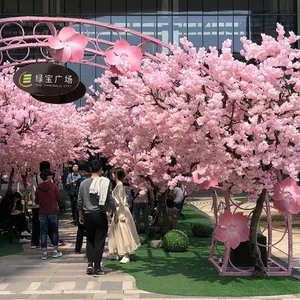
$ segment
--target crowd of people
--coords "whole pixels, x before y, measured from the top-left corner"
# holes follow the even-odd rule
[[[127,179],[125,171],[121,168],[116,168],[109,172],[103,172],[101,161],[95,160],[89,164],[85,162],[81,162],[72,166],[72,171],[68,176],[65,183],[69,195],[72,214],[72,224],[78,226],[75,247],[75,254],[81,254],[84,236],[86,236],[86,252],[88,263],[87,274],[97,276],[105,274],[101,268],[101,263],[106,239],[108,236],[108,248],[111,259],[117,259],[122,263],[129,263],[131,254],[141,245],[138,233],[140,228],[140,215],[142,211],[146,239],[148,238],[150,229],[149,218],[149,207],[154,205],[155,200],[154,191],[150,186],[145,194],[138,189],[131,189]],[[52,257],[57,258],[64,256],[57,247],[63,242],[59,240],[59,208],[62,201],[62,196],[54,179],[54,174],[51,170],[50,162],[45,161],[40,163],[40,173],[33,177],[31,188],[32,210],[32,233],[29,228],[29,220],[25,213],[25,209],[22,203],[22,196],[19,192],[14,194],[14,202],[11,208],[11,219],[23,240],[30,241],[23,238],[31,235],[31,249],[41,248],[43,261],[48,259],[48,251],[47,238],[49,237],[53,250]],[[171,194],[172,201],[169,205],[177,207],[183,203],[183,190],[178,186]]]

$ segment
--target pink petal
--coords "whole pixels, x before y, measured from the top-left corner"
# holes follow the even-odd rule
[[[130,58],[131,59],[137,60],[139,61],[141,60],[143,55],[141,49],[139,47],[135,46],[131,46],[125,50],[125,52]]]
[[[207,167],[200,167],[200,165],[197,165],[197,170],[200,175],[206,174],[205,173],[207,169]]]
[[[104,59],[107,64],[112,65],[117,65],[119,63],[120,59],[120,57],[116,55],[114,51],[113,50],[109,50],[105,52],[105,57]]]
[[[229,234],[227,229],[225,229],[218,225],[215,229],[214,233],[215,239],[221,242],[226,242],[229,238]]]
[[[59,39],[63,42],[68,41],[73,35],[77,34],[76,30],[72,27],[65,27],[63,28],[62,28],[58,36],[59,36]]]
[[[55,37],[50,37],[49,40],[49,46],[50,48],[55,50],[64,48],[64,45],[60,40],[58,36],[53,36]]]
[[[71,56],[70,61],[74,62],[78,62],[83,59],[84,55],[84,47],[83,49],[80,45],[72,44],[74,43],[70,44],[71,52]]]
[[[238,228],[238,232],[240,236],[240,241],[243,242],[249,240],[249,228],[246,226],[242,228]]]
[[[236,226],[237,228],[245,226],[246,223],[247,225],[247,217],[242,214],[244,213],[240,212],[237,212],[239,213],[236,213],[232,215],[231,224]]]
[[[140,67],[140,60],[137,60],[131,58],[131,56],[128,60],[128,61],[130,65],[129,71],[139,71]]]
[[[282,212],[288,212],[288,207],[284,204],[287,204],[283,201],[277,201],[273,199],[273,204],[275,208]]]
[[[218,179],[217,178],[213,178],[209,180],[209,188],[212,187],[214,187],[218,185]]]
[[[238,232],[234,231],[231,231],[230,234],[230,246],[232,249],[236,249],[239,245],[241,241]]]
[[[65,63],[69,61],[71,57],[71,54],[72,52],[70,47],[66,47],[62,49],[56,50],[55,59],[61,62],[64,62]]]
[[[229,211],[224,211],[224,213],[222,214],[220,214],[219,219],[219,225],[223,228],[229,229],[227,228],[229,228],[231,223],[232,215]]]
[[[119,56],[124,53],[126,53],[126,52],[130,47],[130,45],[126,40],[122,39],[117,41],[116,41],[114,45],[114,50],[115,54],[119,55]]]
[[[83,49],[87,46],[88,42],[88,41],[87,37],[81,34],[74,34],[69,40],[71,43],[77,45],[77,46],[82,48]]]

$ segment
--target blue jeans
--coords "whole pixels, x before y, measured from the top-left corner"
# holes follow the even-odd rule
[[[53,236],[52,241],[54,249],[56,250],[58,246],[58,215],[41,215],[39,216],[40,224],[40,229],[41,247],[44,252],[47,248],[47,240],[48,230],[48,226],[51,226],[52,234]]]
[[[143,220],[145,228],[145,236],[148,237],[149,233],[149,211],[149,204],[147,203],[134,203],[133,206],[133,211],[135,222],[136,228],[139,233],[140,219],[140,211],[142,211],[143,215]]]

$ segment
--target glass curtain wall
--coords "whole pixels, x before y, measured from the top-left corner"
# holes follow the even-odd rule
[[[262,32],[275,36],[277,21],[286,27],[286,31],[297,31],[297,13],[296,0],[2,0],[0,10],[2,17],[32,15],[66,16],[94,20],[132,29],[154,37],[168,43],[178,43],[181,37],[186,36],[197,47],[203,47],[215,46],[220,49],[224,40],[229,39],[233,41],[233,50],[238,58],[242,45],[239,38],[246,36],[256,42],[260,41]],[[101,76],[103,70],[97,69],[82,65],[69,64],[80,76],[84,84],[88,87],[92,84],[95,77]],[[125,35],[121,38],[127,38],[130,43],[137,45],[141,42],[139,38]],[[149,44],[145,50],[153,54],[157,50],[155,46]],[[107,39],[114,40],[118,38],[117,34],[106,32]],[[95,34],[95,30],[89,28],[90,33]],[[80,105],[84,104],[81,100]]]

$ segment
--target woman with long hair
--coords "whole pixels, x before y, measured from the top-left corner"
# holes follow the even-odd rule
[[[117,204],[117,210],[119,218],[119,222],[117,223],[112,222],[111,226],[109,230],[108,241],[109,252],[117,258],[120,256],[124,256],[120,262],[121,263],[129,263],[130,261],[129,255],[131,254],[140,246],[140,242],[136,227],[129,209],[127,200],[126,193],[123,183],[126,177],[125,171],[121,168],[116,168],[113,172],[113,177],[116,182],[116,186],[113,191],[113,196]]]

